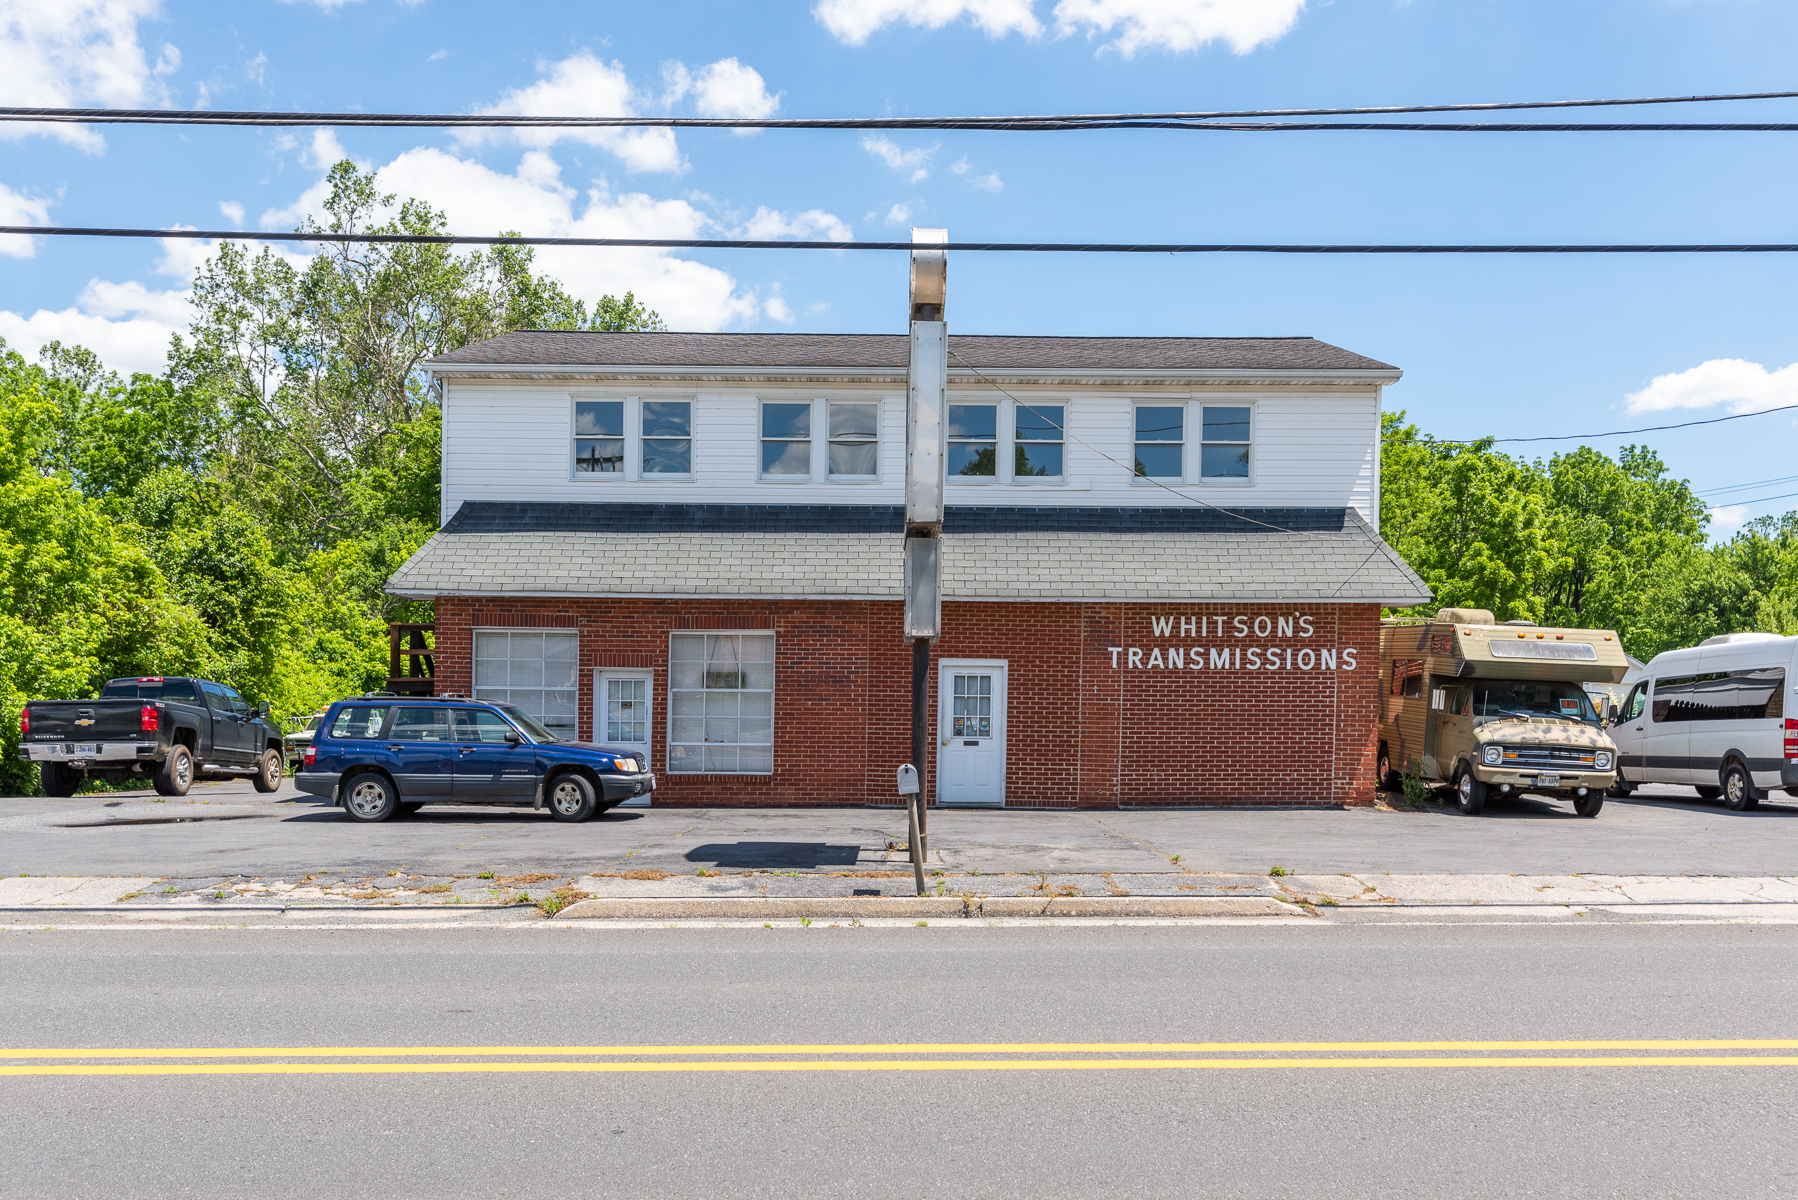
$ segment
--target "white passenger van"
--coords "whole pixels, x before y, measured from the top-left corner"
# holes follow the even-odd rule
[[[1637,785],[1650,782],[1692,785],[1703,799],[1722,797],[1732,810],[1754,808],[1770,788],[1798,796],[1798,717],[1786,715],[1787,695],[1798,689],[1798,638],[1761,633],[1739,633],[1710,638],[1697,647],[1664,652],[1649,662],[1643,677],[1626,694],[1609,729],[1619,753],[1619,778],[1612,794],[1627,795]]]

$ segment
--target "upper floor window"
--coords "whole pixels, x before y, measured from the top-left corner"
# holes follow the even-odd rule
[[[875,402],[833,402],[828,403],[829,438],[828,457],[828,473],[832,479],[874,479],[878,472],[878,442],[879,404]]]
[[[808,402],[764,402],[761,407],[761,447],[760,472],[765,477],[806,478],[811,475],[811,419],[812,405]]]
[[[952,477],[997,477],[997,406],[992,404],[948,404],[947,432],[947,474]]]
[[[690,475],[692,471],[692,404],[688,401],[645,401],[642,406],[642,449],[641,470],[643,475]]]
[[[1064,475],[1065,405],[1026,404],[1020,401],[1016,407],[1015,436],[1015,477],[1019,479],[1060,478]]]
[[[1139,478],[1181,480],[1184,473],[1184,406],[1160,405],[1138,405],[1135,409],[1135,457],[1134,474]]]
[[[1202,410],[1202,436],[1200,474],[1203,479],[1249,479],[1251,440],[1251,409],[1246,406],[1206,406]]]
[[[576,472],[582,474],[615,474],[622,477],[625,462],[624,405],[622,401],[576,401],[575,408],[574,458]]]

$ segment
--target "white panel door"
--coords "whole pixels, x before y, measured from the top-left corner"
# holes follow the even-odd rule
[[[939,804],[997,806],[1005,803],[1006,725],[1006,691],[1007,665],[1004,660],[948,660],[939,665],[938,774],[936,797]]]
[[[593,741],[602,745],[638,751],[654,770],[651,754],[651,698],[653,679],[649,672],[601,671],[596,673],[594,694],[595,702]],[[619,807],[649,807],[652,795],[646,794],[622,802]]]

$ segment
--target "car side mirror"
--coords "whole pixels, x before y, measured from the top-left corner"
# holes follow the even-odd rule
[[[521,745],[523,741],[522,735],[517,731],[513,729],[509,729],[505,732],[504,739],[507,744],[513,746]]]
[[[269,719],[271,714],[271,704],[265,701],[256,706],[252,711],[252,715],[259,719]]]

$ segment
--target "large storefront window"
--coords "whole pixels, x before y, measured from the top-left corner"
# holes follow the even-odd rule
[[[670,677],[670,716],[668,762],[669,773],[772,774],[772,712],[774,637],[772,633],[714,634],[671,634]]]
[[[562,739],[576,738],[577,685],[579,636],[577,632],[501,631],[476,631],[475,636],[475,699],[515,704]]]

